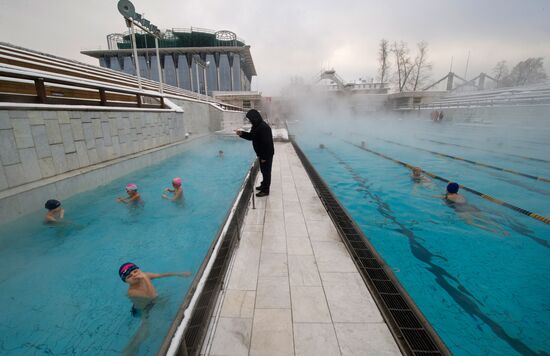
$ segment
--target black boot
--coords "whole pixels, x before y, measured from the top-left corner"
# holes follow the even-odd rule
[[[268,196],[269,194],[269,192],[265,191],[261,191],[257,193],[256,196],[257,197],[261,197]]]

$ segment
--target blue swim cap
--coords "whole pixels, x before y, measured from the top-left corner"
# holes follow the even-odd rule
[[[139,267],[133,263],[129,262],[122,264],[119,269],[119,275],[123,282],[125,282],[127,277],[129,276],[131,272],[137,269],[139,269]]]
[[[456,194],[457,193],[459,189],[459,185],[457,183],[453,182],[452,182],[447,185],[447,192],[452,194]]]

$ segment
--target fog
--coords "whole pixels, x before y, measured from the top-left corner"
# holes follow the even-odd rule
[[[273,121],[290,123],[290,133],[306,135],[314,132],[329,134],[358,144],[362,141],[370,139],[387,140],[440,150],[440,145],[433,145],[433,140],[464,148],[471,148],[464,154],[476,157],[482,161],[492,159],[482,156],[491,152],[504,156],[508,154],[546,160],[550,134],[549,105],[486,107],[464,107],[460,108],[428,106],[421,109],[397,111],[369,106],[369,95],[364,96],[325,91],[313,86],[293,92],[279,105],[285,108],[285,112],[273,111]],[[544,164],[539,164],[535,170],[550,175]],[[431,119],[434,112],[441,113],[442,117],[441,121]]]
[[[383,38],[393,41],[406,41],[412,49],[422,39],[429,44],[429,59],[433,64],[432,78],[436,79],[448,73],[452,57],[454,70],[461,75],[465,73],[468,51],[470,56],[468,73],[476,75],[482,71],[489,72],[499,60],[506,60],[512,65],[528,57],[543,57],[547,67],[550,62],[550,18],[548,1],[536,0],[527,2],[507,1],[444,1],[428,0],[420,3],[403,0],[389,2],[369,1],[296,1],[284,0],[276,2],[247,0],[223,1],[187,1],[171,0],[161,1],[133,0],[136,9],[161,28],[203,27],[215,30],[226,29],[234,32],[249,43],[258,74],[253,80],[253,88],[269,96],[279,95],[291,76],[300,76],[308,80],[314,77],[322,67],[333,68],[347,81],[363,78],[376,77],[378,68],[377,60],[378,42]],[[0,24],[1,40],[25,47],[97,65],[96,60],[80,54],[80,50],[106,48],[105,36],[110,33],[125,31],[125,27],[114,0],[101,0],[90,2],[62,0],[47,2],[36,0],[0,0]]]

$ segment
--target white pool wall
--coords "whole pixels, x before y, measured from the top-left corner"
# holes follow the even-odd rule
[[[131,172],[172,156],[181,151],[181,144],[242,120],[244,112],[224,110],[213,104],[191,100],[173,100],[175,104],[172,109],[157,110],[147,109],[102,109],[95,107],[82,107],[26,105],[0,106],[0,224],[34,211],[42,209],[45,201],[53,198],[62,200],[81,192],[92,189]]]

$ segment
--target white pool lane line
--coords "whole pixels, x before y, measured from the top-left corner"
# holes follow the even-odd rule
[[[256,199],[256,209],[250,208],[245,219],[241,241],[236,249],[224,288],[219,298],[217,311],[213,317],[201,355],[328,355],[401,354],[373,299],[363,281],[314,189],[308,176],[290,143],[276,143],[276,153],[273,164],[271,193],[269,197]]]

